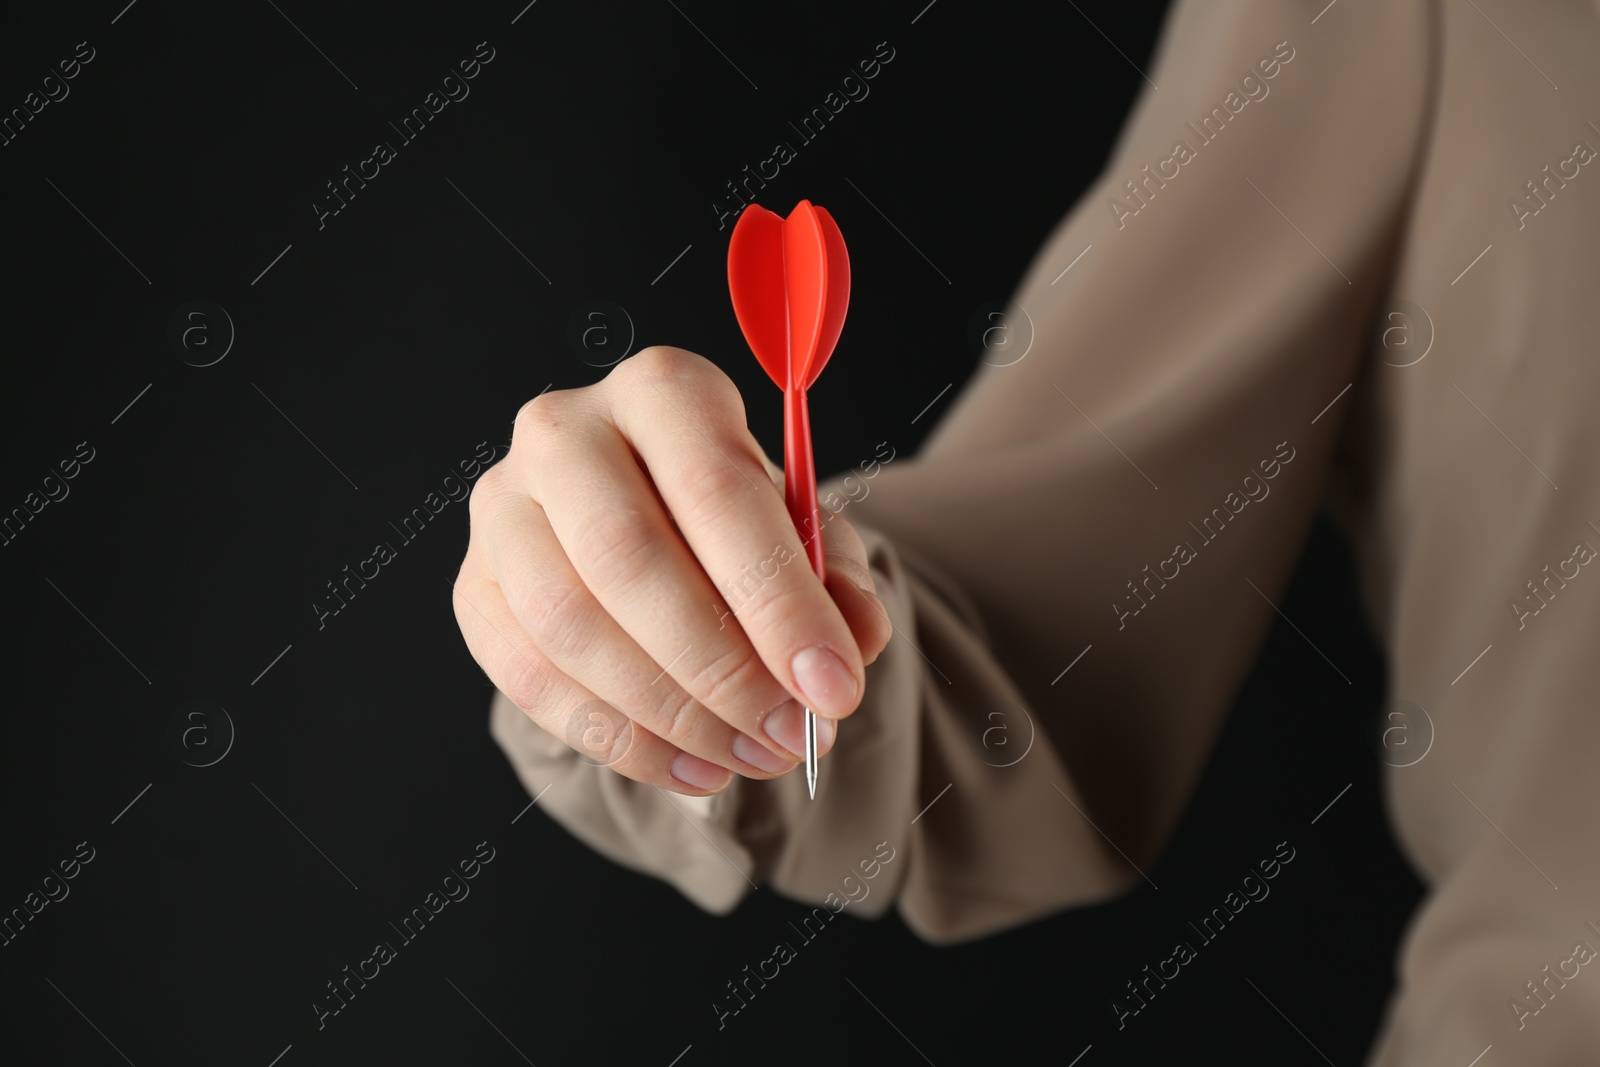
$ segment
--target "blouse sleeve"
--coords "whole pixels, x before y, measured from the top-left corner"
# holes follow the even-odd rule
[[[977,371],[922,451],[823,485],[867,541],[874,578],[896,633],[868,674],[863,706],[842,724],[812,801],[799,774],[764,783],[739,779],[718,797],[686,801],[589,765],[497,696],[491,731],[546,812],[612,860],[667,880],[706,910],[728,911],[757,883],[800,900],[874,916],[895,906],[911,928],[932,943],[972,939],[1127,889],[1166,841],[1261,641],[1320,499],[1374,303],[1381,293],[1423,138],[1430,38],[1426,3],[1347,0],[1313,25],[1304,7],[1261,0],[1179,0],[1169,17],[1143,93],[1103,173],[1043,244],[1006,313],[1012,342]],[[1038,134],[1060,137],[1067,117]]]

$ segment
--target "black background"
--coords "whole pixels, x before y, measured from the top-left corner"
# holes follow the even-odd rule
[[[539,390],[592,384],[612,357],[568,343],[574,312],[593,299],[624,308],[638,339],[706,353],[739,381],[768,454],[780,455],[780,403],[736,332],[713,198],[884,40],[896,57],[761,196],[782,213],[803,196],[830,208],[848,238],[856,281],[846,334],[812,398],[819,472],[848,467],[887,437],[908,454],[955,393],[917,413],[974,367],[967,321],[1013,287],[1040,240],[1097,173],[1140,85],[1165,5],[1106,0],[1054,5],[903,1],[876,6],[581,2],[322,5],[114,1],[5,13],[0,108],[10,110],[84,39],[97,56],[0,154],[7,347],[0,508],[9,514],[84,440],[96,458],[2,550],[9,619],[0,911],[8,913],[84,840],[96,857],[0,954],[0,1060],[8,1063],[539,1063],[967,1063],[1121,1063],[1295,1063],[1360,1061],[1392,985],[1397,935],[1421,891],[1385,831],[1367,725],[1382,696],[1382,664],[1356,613],[1344,544],[1320,522],[1282,607],[1357,683],[1349,687],[1287,626],[1274,628],[1190,810],[1150,880],[1124,898],[960,948],[925,947],[896,919],[836,924],[720,1032],[710,1005],[745,966],[766,957],[802,908],[763,890],[728,918],[707,917],[663,884],[614,867],[545,818],[522,790],[486,729],[490,687],[458,637],[448,593],[466,541],[466,506],[453,503],[322,630],[311,604],[346,564],[354,565],[483,441],[504,447],[514,411]],[[1120,1033],[1109,1002],[1285,839],[1297,850],[1271,890]],[[319,1032],[312,1002],[484,840],[496,853],[471,888]],[[238,334],[226,359],[198,369],[167,341],[169,319],[195,298],[224,307]],[[388,130],[483,40],[496,57],[411,145]],[[320,231],[312,204],[380,139],[397,143],[396,159]],[[225,732],[218,717],[184,749],[170,737],[175,715],[191,700],[225,708],[237,737],[211,767]]]

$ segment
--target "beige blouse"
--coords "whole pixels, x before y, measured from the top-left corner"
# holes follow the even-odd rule
[[[1600,1062],[1600,904],[1599,570],[1600,502],[1591,479],[1600,431],[1600,240],[1600,10],[1589,0],[1178,0],[1140,100],[1102,176],[1047,239],[1013,301],[1011,345],[990,355],[917,456],[897,455],[859,489],[828,482],[867,542],[879,591],[897,629],[807,800],[803,775],[735,784],[716,798],[687,801],[588,765],[498,696],[490,729],[549,815],[611,859],[669,881],[704,909],[725,913],[756,883],[819,904],[883,841],[895,850],[854,913],[880,915],[892,905],[929,942],[965,941],[1124,891],[1152,864],[1182,809],[1266,630],[1316,508],[1331,504],[1357,542],[1366,606],[1390,657],[1392,698],[1425,707],[1434,737],[1422,759],[1386,770],[1388,810],[1402,848],[1431,889],[1403,939],[1399,985],[1369,1064],[1463,1067],[1494,1045],[1483,1065]]]

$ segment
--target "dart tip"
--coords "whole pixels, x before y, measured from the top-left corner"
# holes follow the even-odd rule
[[[806,707],[805,714],[805,754],[807,787],[809,798],[814,799],[817,779],[818,765],[815,712]]]

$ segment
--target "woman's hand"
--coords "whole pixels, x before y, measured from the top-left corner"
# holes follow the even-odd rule
[[[818,582],[785,506],[781,477],[747,429],[741,397],[732,381],[709,361],[681,349],[653,346],[624,361],[593,387],[545,392],[518,411],[509,455],[481,476],[470,498],[471,537],[453,592],[455,615],[471,652],[493,682],[536,723],[589,758],[630,778],[695,796],[724,789],[734,772],[762,780],[790,772],[804,758],[803,704],[818,712],[818,754],[832,746],[836,725],[861,702],[865,672],[893,633],[869,572],[861,538],[843,519],[823,513],[828,582]]]

